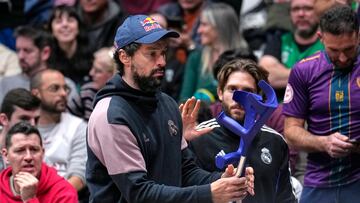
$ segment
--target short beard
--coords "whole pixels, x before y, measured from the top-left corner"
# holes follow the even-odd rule
[[[306,39],[310,38],[314,36],[318,29],[318,24],[316,24],[312,25],[309,29],[305,30],[296,30],[296,33],[301,37],[305,39]]]
[[[160,68],[152,71],[149,76],[140,76],[135,70],[133,73],[133,78],[135,82],[138,86],[141,91],[148,93],[153,93],[159,90],[161,85],[161,82],[163,77],[159,78],[152,77],[155,73],[157,71],[160,69],[164,69],[165,68]]]
[[[243,118],[233,118],[231,114],[230,107],[226,105],[223,103],[222,104],[222,108],[225,114],[230,117],[234,120],[238,122],[238,123],[242,125],[244,124],[245,114]]]
[[[46,105],[48,104],[41,103],[41,107],[44,111],[49,112],[55,114],[60,114],[66,111],[66,107],[63,111],[61,108],[61,110],[56,108],[56,106]]]

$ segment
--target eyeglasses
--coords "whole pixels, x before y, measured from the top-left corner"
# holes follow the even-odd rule
[[[70,87],[66,86],[68,85],[61,86],[61,85],[54,84],[52,85],[48,86],[50,87],[45,88],[45,90],[51,93],[58,93],[61,89],[65,91],[66,94],[69,94],[71,91]]]

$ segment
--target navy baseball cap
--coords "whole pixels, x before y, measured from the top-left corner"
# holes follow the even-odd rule
[[[132,15],[134,16],[129,16],[117,30],[115,38],[114,45],[116,49],[122,48],[127,45],[133,42],[144,44],[150,44],[155,42],[162,38],[167,37],[171,37],[176,38],[180,36],[176,31],[167,30],[161,27],[160,24],[153,19],[148,16],[144,15]]]

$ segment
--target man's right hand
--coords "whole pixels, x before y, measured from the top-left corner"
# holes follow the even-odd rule
[[[24,201],[26,201],[28,200],[36,197],[36,194],[39,180],[31,174],[26,172],[19,172],[19,173],[15,175],[14,180],[15,184],[16,184],[19,186],[21,199]]]
[[[226,203],[230,202],[244,199],[247,195],[248,187],[247,179],[244,177],[238,178],[240,177],[230,177],[226,178],[222,178],[210,184],[211,187],[212,199],[214,203]]]

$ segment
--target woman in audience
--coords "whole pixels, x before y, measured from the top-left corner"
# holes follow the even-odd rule
[[[62,5],[59,6],[55,7],[48,23],[48,27],[53,36],[55,40],[55,44],[50,60],[50,65],[51,67],[60,71],[67,77],[73,80],[79,87],[84,83],[89,80],[88,73],[91,67],[92,59],[92,53],[88,50],[87,46],[88,40],[83,32],[82,23],[78,15],[73,7]]]
[[[180,97],[180,101],[184,101],[192,96],[210,103],[215,102],[217,93],[216,92],[217,83],[215,78],[213,76],[212,66],[222,52],[230,49],[239,48],[247,48],[247,45],[239,31],[239,21],[234,9],[229,5],[222,3],[213,3],[207,5],[203,10],[200,17],[200,25],[197,32],[200,34],[202,49],[193,51],[189,57],[186,65]]]
[[[93,65],[89,73],[92,79],[92,82],[85,83],[80,90],[80,96],[74,99],[68,104],[68,108],[71,113],[78,116],[88,120],[93,109],[92,105],[94,97],[98,90],[100,90],[111,77],[117,72],[117,68],[115,63],[112,57],[114,50],[111,48],[103,48],[95,52]]]

